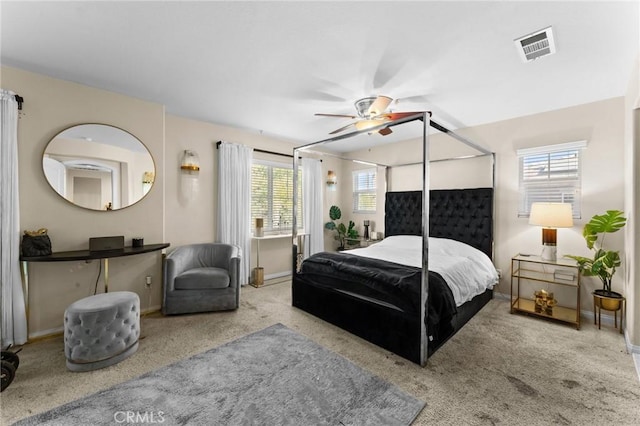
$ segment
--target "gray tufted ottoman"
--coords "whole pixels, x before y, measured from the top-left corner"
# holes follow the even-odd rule
[[[125,291],[105,293],[84,298],[73,303],[66,309],[64,319],[64,335],[66,364],[70,371],[89,371],[109,366],[119,362],[136,352],[140,333],[139,298],[136,293]]]

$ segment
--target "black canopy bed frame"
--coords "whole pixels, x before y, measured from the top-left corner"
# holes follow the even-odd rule
[[[433,121],[429,112],[423,112],[362,131],[353,132],[299,147],[293,150],[293,250],[292,305],[423,366],[428,358],[452,336],[492,298],[492,289],[488,290],[457,308],[453,305],[452,312],[441,321],[444,311],[440,304],[451,304],[452,300],[437,288],[447,285],[438,275],[429,272],[429,236],[457,240],[476,248],[493,258],[493,226],[495,167],[495,154]],[[413,308],[400,309],[396,304],[386,303],[374,294],[369,298],[366,293],[351,292],[349,278],[335,278],[335,282],[340,281],[347,287],[336,288],[325,281],[334,279],[328,276],[324,280],[302,272],[300,260],[301,244],[297,237],[297,178],[300,156],[307,152],[319,153],[313,148],[382,128],[422,120],[423,159],[421,163],[423,171],[423,189],[419,191],[387,192],[385,202],[385,237],[396,235],[422,235],[422,268],[400,272],[420,282],[414,286],[420,294],[413,294],[421,302]],[[429,130],[430,126],[477,150],[480,154],[433,161],[443,161],[490,156],[492,161],[492,183],[490,188],[439,190],[429,190]],[[394,269],[394,264],[374,264],[365,259],[356,261],[369,271],[376,270],[379,275],[386,275],[387,268]],[[341,158],[350,161],[358,159]]]

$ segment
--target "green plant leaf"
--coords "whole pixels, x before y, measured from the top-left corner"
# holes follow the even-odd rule
[[[573,255],[566,255],[565,257],[573,259],[578,263],[578,266],[581,272],[586,276],[590,276],[594,275],[591,272],[593,261],[592,259],[586,257]]]
[[[355,224],[353,221],[349,221],[349,225],[346,234],[349,239],[357,239],[359,236],[358,232],[355,228]]]
[[[329,213],[330,219],[334,221],[340,219],[341,217],[341,211],[339,207],[335,205],[331,205]]]
[[[327,222],[324,227],[329,230],[333,230],[336,229],[336,226],[334,222],[333,221],[331,222]]]
[[[593,259],[580,256],[568,255],[566,257],[574,259],[578,264],[580,271],[586,276],[595,276],[599,277],[603,284],[604,289],[610,291],[611,284],[611,280],[617,269],[621,264],[621,259],[618,251],[606,251],[602,247],[597,247],[596,243],[600,234],[611,233],[618,231],[626,225],[626,219],[623,212],[618,210],[607,210],[605,214],[599,215],[594,215],[588,223],[583,227],[583,236],[589,249],[595,251]]]
[[[583,236],[585,239],[587,246],[589,249],[593,249],[598,237],[597,232],[594,232],[593,227],[588,223],[584,225],[583,232]]]
[[[593,216],[589,223],[584,228],[588,226],[591,234],[606,233],[611,233],[616,232],[625,226],[626,222],[626,218],[623,216],[624,212],[617,210],[608,210],[605,214]]]
[[[347,230],[346,226],[342,223],[341,223],[337,225],[337,230],[340,235],[345,235],[347,231]]]

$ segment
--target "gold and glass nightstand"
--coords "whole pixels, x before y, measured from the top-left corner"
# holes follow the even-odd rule
[[[346,246],[345,250],[348,250],[358,248],[368,247],[382,240],[374,240],[361,238],[357,238],[355,239],[346,239]]]
[[[572,324],[578,329],[580,328],[580,273],[577,263],[571,259],[559,259],[555,261],[544,260],[539,256],[519,254],[511,259],[511,313],[519,312]]]

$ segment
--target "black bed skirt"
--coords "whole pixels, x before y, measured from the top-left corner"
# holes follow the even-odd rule
[[[294,274],[292,282],[292,305],[296,307],[411,361],[420,365],[421,338],[421,320],[416,316],[345,293],[330,288],[320,287],[308,282],[300,274]],[[492,298],[493,290],[488,290],[458,308],[452,320],[453,332],[444,337],[439,342],[429,342],[428,355],[429,357],[451,337]]]

